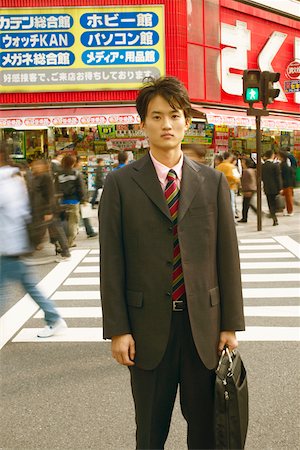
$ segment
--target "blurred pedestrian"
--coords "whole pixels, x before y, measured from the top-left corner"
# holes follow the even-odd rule
[[[243,223],[247,223],[249,207],[251,207],[256,213],[257,211],[254,205],[250,203],[253,199],[257,190],[256,175],[256,170],[253,165],[253,161],[249,158],[244,158],[241,160],[242,166],[242,172],[241,183],[243,199],[242,218],[237,222]]]
[[[67,238],[61,222],[60,216],[61,210],[58,201],[56,189],[57,189],[48,161],[44,159],[32,160],[31,167],[32,177],[28,185],[31,207],[31,211],[33,216],[31,228],[32,226],[31,238],[35,243],[35,248],[40,250],[43,235],[48,227],[50,241],[55,247],[55,251],[58,256],[58,261],[68,260],[71,256],[69,250]]]
[[[193,143],[188,143],[186,144],[182,144],[182,149],[183,153],[187,155],[189,158],[199,163],[203,164],[207,164],[206,155],[207,152],[205,146],[204,148],[201,144]]]
[[[182,412],[188,424],[188,448],[193,449],[214,449],[214,394],[215,372],[219,352],[227,345],[231,351],[238,345],[234,331],[244,329],[244,323],[237,239],[231,211],[228,185],[223,174],[191,160],[182,154],[181,145],[185,131],[189,128],[192,111],[187,91],[177,77],[154,79],[150,78],[137,97],[137,109],[150,146],[150,153],[120,170],[112,171],[107,176],[100,204],[100,226],[101,290],[104,338],[112,340],[112,355],[121,364],[130,367],[132,392],[134,397],[137,429],[137,449],[163,449],[168,433],[177,390],[180,384],[180,401]]]
[[[273,150],[267,150],[264,155],[264,163],[262,166],[262,178],[264,189],[266,196],[268,204],[270,215],[273,220],[273,226],[278,225],[278,220],[276,214],[276,197],[282,189],[282,179],[280,170],[280,166],[278,163],[274,163],[275,154]]]
[[[54,175],[60,172],[61,170],[61,162],[64,156],[64,154],[62,153],[56,153],[55,157],[51,160],[51,170],[53,174]]]
[[[283,187],[282,192],[285,198],[286,211],[284,213],[285,216],[294,216],[293,209],[293,196],[294,194],[293,189],[295,186],[295,181],[296,183],[294,168],[290,165],[288,165],[288,157],[287,152],[281,150],[279,153],[280,167],[282,182]]]
[[[233,174],[238,181],[236,184],[236,187],[234,193],[234,208],[235,216],[233,216],[237,219],[239,216],[239,212],[237,206],[237,195],[239,195],[240,188],[241,184],[241,178],[242,172],[240,164],[241,164],[239,159],[238,159],[236,155],[232,155],[232,164],[234,165]]]
[[[0,144],[0,287],[1,301],[5,300],[5,286],[8,280],[16,281],[21,283],[24,289],[44,312],[46,327],[38,332],[38,337],[42,337],[46,338],[59,333],[67,327],[66,323],[61,317],[52,301],[44,296],[41,291],[37,288],[35,280],[30,268],[23,262],[22,257],[32,251],[27,230],[27,227],[31,220],[30,205],[27,188],[24,180],[20,174],[19,169],[11,166],[7,151],[5,144]]]
[[[113,169],[115,170],[120,169],[126,166],[128,163],[129,156],[127,151],[120,151],[118,154],[118,165]]]
[[[91,201],[92,209],[94,209],[98,194],[99,189],[103,188],[104,180],[103,168],[105,163],[103,158],[99,158],[98,160],[97,167],[95,173],[94,187],[95,187]]]
[[[32,214],[32,223],[34,227],[33,231],[34,235],[33,238],[35,241],[35,248],[39,249],[45,233],[53,218],[54,206],[54,190],[53,181],[50,173],[50,169],[48,161],[44,159],[37,159],[32,161],[31,166],[32,178],[28,184]]]
[[[69,247],[73,247],[76,246],[75,241],[79,229],[80,211],[80,204],[87,200],[85,191],[84,182],[81,173],[73,168],[76,162],[75,157],[67,153],[62,160],[61,165],[61,170],[58,175],[59,188],[62,195],[61,203],[65,209],[63,212],[64,218],[63,222],[65,227]]]
[[[84,225],[87,237],[90,238],[97,237],[98,233],[94,231],[94,229],[91,223],[90,216],[91,211],[89,211],[89,207],[90,205],[87,201],[88,194],[87,193],[88,185],[87,187],[86,181],[85,183],[83,179],[85,191],[85,203],[82,205],[80,205],[80,218],[81,218]],[[80,157],[76,157],[76,163],[74,167],[77,170],[81,173],[82,173],[82,165],[83,163]],[[83,214],[82,210],[83,206],[87,208],[88,208],[88,215]]]
[[[217,168],[218,165],[222,163],[224,159],[222,155],[221,154],[217,154],[214,158],[214,162],[213,167],[216,168]]]
[[[225,176],[229,185],[231,198],[231,207],[234,219],[236,215],[236,193],[240,179],[238,175],[237,167],[233,164],[234,156],[228,152],[224,152],[224,160],[216,168],[216,170],[221,171]]]
[[[293,170],[296,176],[297,165],[297,161],[295,157],[291,152],[289,147],[285,147],[287,148],[282,148],[281,150],[286,152],[287,158],[287,165],[291,167],[292,167]]]

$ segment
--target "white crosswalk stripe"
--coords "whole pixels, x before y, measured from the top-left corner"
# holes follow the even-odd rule
[[[241,265],[244,300],[246,304],[244,308],[246,320],[246,331],[236,333],[239,341],[300,341],[300,335],[299,321],[300,313],[299,299],[300,293],[300,245],[288,236],[277,236],[269,239],[241,239],[239,247],[241,254]],[[276,325],[270,326],[271,317],[276,319]],[[292,326],[285,326],[287,317],[292,322]],[[273,250],[279,250],[278,243],[283,250],[279,252]],[[297,301],[297,305],[289,303]],[[252,259],[257,261],[244,261]],[[283,271],[288,269],[287,274]]]
[[[287,236],[277,236],[272,238],[241,239],[239,243],[240,252],[244,302],[245,302],[246,332],[238,332],[238,340],[243,341],[300,341],[299,325],[300,309],[299,303],[294,303],[299,299],[300,289],[300,245]],[[99,249],[83,251],[78,257],[77,264],[71,266],[67,276],[61,278],[61,282],[49,294],[56,303],[60,313],[67,321],[69,328],[60,335],[45,339],[37,338],[37,331],[43,317],[42,311],[31,310],[31,315],[35,314],[30,323],[31,327],[25,325],[14,338],[12,342],[103,342],[102,329],[102,314],[99,285]],[[59,267],[62,263],[56,269],[59,274]],[[269,322],[273,321],[274,327]]]

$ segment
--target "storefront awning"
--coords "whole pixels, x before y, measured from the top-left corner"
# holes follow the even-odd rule
[[[98,107],[92,107],[56,108],[26,109],[0,110],[0,128],[31,129],[35,129],[53,127],[78,127],[114,124],[132,124],[140,122],[135,106],[124,105],[116,106],[111,105],[107,106],[103,105]]]
[[[227,125],[230,127],[237,126],[241,126],[255,128],[255,116],[247,116],[246,111],[235,111],[219,109],[211,109],[193,105],[194,108],[206,114],[207,119],[208,123],[211,123],[215,125]],[[284,115],[280,116],[270,114],[270,115],[261,118],[262,128],[285,130],[300,130],[300,118],[285,116]]]

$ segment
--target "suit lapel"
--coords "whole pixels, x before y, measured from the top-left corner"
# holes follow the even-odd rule
[[[133,172],[132,177],[134,180],[151,200],[171,222],[172,221],[168,206],[153,164],[149,155],[149,154],[136,162],[133,168]],[[203,175],[199,174],[200,166],[195,164],[191,160],[184,156],[183,170],[182,177],[180,197],[178,216],[178,223],[182,220],[190,206],[193,199],[197,192],[202,187],[204,179]]]
[[[204,179],[203,175],[199,172],[201,168],[199,165],[195,164],[191,160],[184,156],[184,160],[183,167],[181,187],[179,207],[178,216],[178,223],[182,220],[189,208],[194,197],[199,190],[203,185]]]
[[[168,206],[154,167],[149,154],[137,161],[133,168],[133,172],[132,177],[134,180],[151,200],[161,211],[170,221],[172,220]]]

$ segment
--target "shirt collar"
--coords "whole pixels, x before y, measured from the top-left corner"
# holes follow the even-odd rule
[[[179,182],[181,182],[182,175],[183,159],[183,154],[181,151],[181,155],[179,160],[177,164],[172,167],[171,168],[166,166],[153,157],[153,153],[152,155],[151,150],[149,153],[153,163],[159,179],[160,183],[164,184],[166,181],[169,170],[171,169],[175,171]]]

